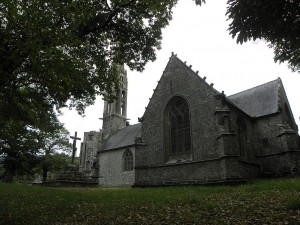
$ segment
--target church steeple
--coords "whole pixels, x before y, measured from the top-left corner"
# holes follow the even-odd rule
[[[115,90],[117,98],[114,102],[110,103],[108,101],[104,101],[103,123],[103,138],[106,139],[113,133],[117,130],[125,127],[126,125],[127,107],[127,73],[123,65],[118,65],[117,67],[116,65],[117,72],[119,76],[120,83],[119,87]]]

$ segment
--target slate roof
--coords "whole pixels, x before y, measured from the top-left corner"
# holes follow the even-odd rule
[[[278,79],[241,92],[227,97],[231,101],[243,111],[252,117],[258,117],[267,115],[272,114],[278,112],[279,93],[279,89],[281,85],[281,81],[279,77]]]
[[[135,138],[137,137],[141,137],[141,131],[142,125],[141,123],[137,123],[139,124],[132,125],[118,130],[114,133],[107,139],[103,145],[102,150],[107,150],[119,148],[127,146],[130,146],[135,144]]]

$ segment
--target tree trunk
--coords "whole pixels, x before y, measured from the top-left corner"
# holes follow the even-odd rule
[[[43,182],[47,181],[48,168],[45,166],[43,166],[43,176],[42,180]]]
[[[15,175],[15,169],[11,168],[9,169],[5,168],[4,177],[3,182],[7,183],[11,183],[13,182],[13,178]]]

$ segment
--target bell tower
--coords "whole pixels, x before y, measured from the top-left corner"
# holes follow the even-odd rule
[[[106,139],[113,133],[117,130],[125,127],[126,125],[127,111],[127,73],[125,69],[124,70],[124,65],[118,65],[117,68],[117,72],[119,75],[120,84],[118,88],[115,90],[116,92],[117,99],[113,102],[111,103],[107,101],[104,101],[103,121],[103,125],[102,129],[103,133],[103,139]]]

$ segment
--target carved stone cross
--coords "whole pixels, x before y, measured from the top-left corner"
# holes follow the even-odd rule
[[[76,151],[77,150],[76,146],[76,142],[77,140],[81,140],[81,138],[77,137],[77,130],[75,133],[75,136],[70,136],[71,139],[73,139],[73,147],[72,158],[72,162],[70,163],[74,164],[74,160]]]

